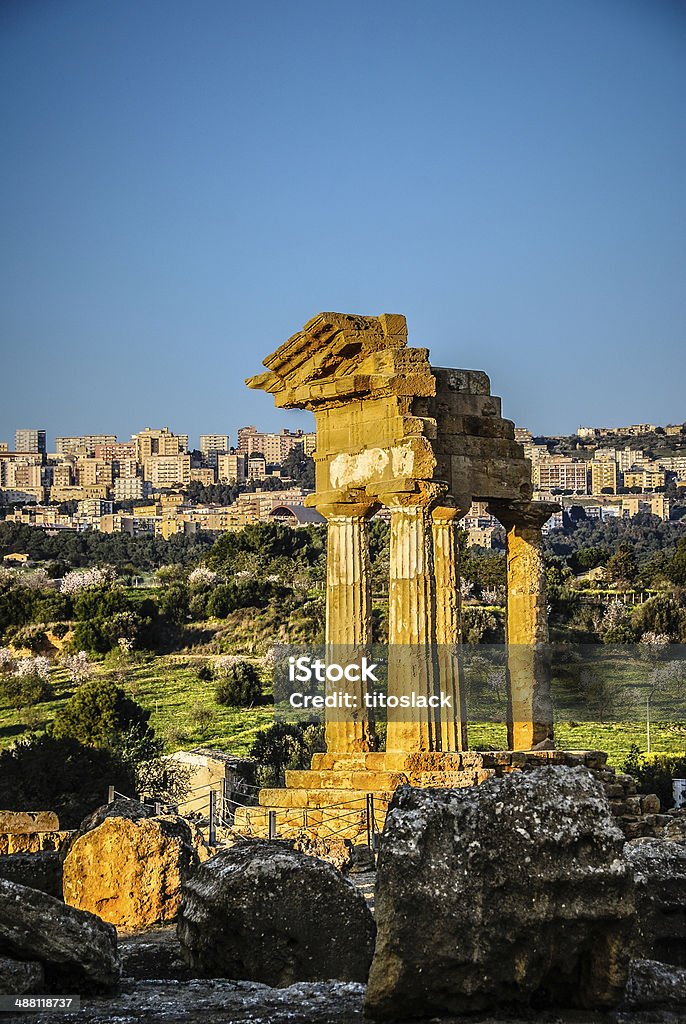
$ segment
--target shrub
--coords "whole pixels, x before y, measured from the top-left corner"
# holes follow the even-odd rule
[[[97,678],[84,683],[57,714],[52,727],[53,734],[57,739],[70,738],[86,745],[120,750],[132,731],[141,738],[152,738],[152,732],[149,727],[150,712],[126,695],[124,691],[112,681],[104,678]]]
[[[38,673],[34,671],[26,674],[5,675],[0,682],[0,691],[4,699],[11,703],[18,709],[23,709],[50,700],[54,697],[54,690],[49,681]]]
[[[51,627],[51,631],[55,637],[59,639],[63,639],[69,631],[69,627],[66,623],[62,622],[58,622]]]
[[[637,781],[638,790],[642,793],[655,793],[660,799],[663,810],[672,807],[674,803],[672,784],[674,778],[686,778],[686,755],[661,755],[641,754],[639,746],[633,745],[623,766],[623,770],[634,777]]]
[[[226,667],[222,675],[217,681],[215,688],[215,699],[219,705],[234,707],[250,707],[259,702],[262,696],[259,675],[255,667],[249,661],[237,660]]]
[[[278,787],[285,785],[285,770],[309,769],[313,753],[325,751],[324,725],[320,724],[302,723],[277,723],[258,732],[249,754],[259,762],[257,774],[258,782],[261,786]]]

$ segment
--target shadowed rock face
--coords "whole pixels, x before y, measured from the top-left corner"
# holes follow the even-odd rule
[[[603,789],[587,770],[552,767],[487,781],[478,787],[461,790],[398,789],[386,821],[379,858],[376,898],[378,935],[365,1006],[371,1016],[399,1019],[489,1011],[524,1004],[551,1006],[612,1007],[622,1000],[635,924],[633,877],[622,857],[623,837],[613,821]]]
[[[636,901],[639,930],[640,955],[686,968],[686,843],[646,838],[629,842],[625,848],[625,856],[634,872],[636,888]]]
[[[67,994],[116,991],[119,985],[120,970],[115,929],[92,914],[74,909],[39,891],[0,879],[0,955],[23,961],[40,963],[44,968],[46,992]]]
[[[183,952],[195,974],[207,977],[225,977],[263,982],[270,985],[285,986],[295,982],[331,979],[366,981],[373,950],[375,925],[363,896],[331,865],[273,842],[247,842],[222,852],[203,865],[185,887],[177,929]]]

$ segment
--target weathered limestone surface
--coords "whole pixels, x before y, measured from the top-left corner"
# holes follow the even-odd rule
[[[327,518],[327,571],[326,642],[332,653],[331,660],[346,663],[359,662],[372,642],[369,541],[368,536],[368,520],[375,507],[369,503],[341,503],[318,506],[318,511]],[[362,684],[347,683],[347,690],[356,702],[356,709],[345,721],[338,716],[326,722],[326,741],[328,749],[357,751],[370,750],[373,744],[366,710],[364,704]]]
[[[490,779],[478,787],[460,790],[425,790],[406,787],[398,790],[386,821],[377,868],[376,911],[379,932],[367,990],[366,1008],[368,1015],[389,1019],[467,1014],[533,1002],[539,1007],[554,1005],[607,1008],[620,1003],[626,981],[635,917],[632,874],[622,856],[624,839],[612,819],[603,789],[586,769],[553,767]]]
[[[120,972],[115,929],[94,915],[71,907],[39,891],[0,879],[0,954],[15,959],[38,962],[43,965],[47,992],[66,994],[115,991],[119,986]]]
[[[279,844],[247,841],[238,844],[207,861],[186,884],[177,929],[184,956],[197,975],[258,981],[283,987],[298,981],[334,979],[353,981],[365,981],[373,951],[375,924],[363,896],[332,865]]]
[[[509,717],[508,726],[508,746],[512,749],[530,749],[553,736],[553,720],[550,693],[550,679],[547,650],[548,634],[542,526],[556,508],[553,504],[524,502],[515,503],[492,502],[490,508],[507,529],[507,621]]]
[[[15,854],[31,854],[46,851],[59,851],[67,845],[73,836],[74,831],[49,831],[0,833],[0,856]]]
[[[59,831],[59,820],[57,814],[51,811],[0,811],[0,834],[13,834],[17,835],[44,832],[54,833]]]
[[[77,908],[91,912],[121,929],[134,930],[175,919],[180,904],[182,885],[198,865],[190,826],[182,819],[173,815],[132,819],[107,816],[100,824],[80,835],[71,846],[63,864],[63,890],[65,902]]]
[[[663,961],[686,968],[686,844],[654,838],[643,838],[626,843],[625,856],[634,873],[636,888],[636,901],[639,929],[639,954],[647,959]]]

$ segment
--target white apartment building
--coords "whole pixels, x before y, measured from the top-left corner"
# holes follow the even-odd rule
[[[175,455],[154,455],[147,457],[144,461],[144,479],[150,483],[154,489],[171,487],[181,484],[187,485],[191,478],[191,457],[187,454],[177,454]]]

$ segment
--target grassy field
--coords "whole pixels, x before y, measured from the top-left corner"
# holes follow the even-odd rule
[[[207,660],[206,655],[184,652],[167,655],[138,655],[133,664],[124,670],[114,670],[103,663],[97,664],[96,673],[111,676],[137,701],[151,711],[151,723],[158,735],[163,738],[168,751],[208,746],[238,755],[247,755],[258,730],[273,723],[273,710],[268,692],[262,705],[247,709],[229,708],[218,705],[214,699],[214,684],[198,678],[198,670]],[[611,765],[621,767],[633,743],[643,752],[647,750],[645,721],[604,724],[593,722],[573,723],[565,720],[556,726],[556,741],[559,748],[576,749],[593,748],[607,751]],[[54,699],[31,709],[19,712],[0,699],[0,746],[8,746],[31,728],[42,731],[75,689],[63,668],[53,670]],[[683,754],[686,750],[686,723],[654,722],[651,726],[651,746],[653,753]],[[504,748],[506,744],[506,727],[499,723],[482,723],[469,725],[470,747]]]
[[[103,664],[97,665],[96,674],[113,677],[135,700],[151,712],[150,722],[158,736],[163,737],[167,751],[204,746],[209,746],[239,755],[247,754],[258,730],[272,724],[274,712],[270,703],[247,709],[229,708],[218,705],[214,700],[213,683],[198,679],[198,670],[206,659],[201,656],[176,654],[161,656],[140,656],[125,674],[110,670]],[[52,672],[51,680],[55,688],[55,699],[19,712],[0,698],[0,746],[8,746],[31,728],[42,731],[75,689],[64,670],[58,668]]]

